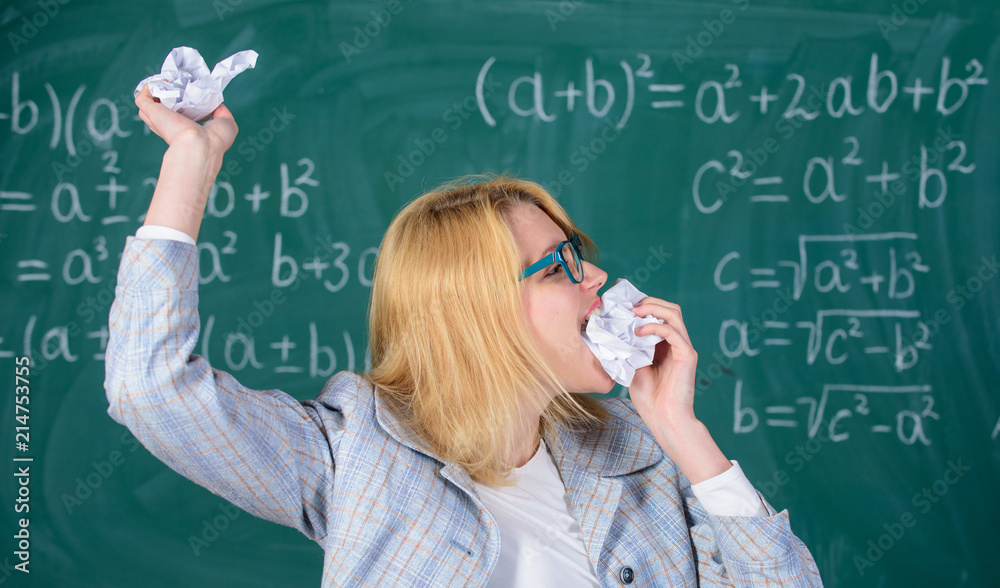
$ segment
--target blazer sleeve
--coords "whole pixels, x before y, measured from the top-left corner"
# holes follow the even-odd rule
[[[343,408],[326,401],[299,401],[278,390],[256,391],[244,387],[229,374],[213,369],[204,358],[192,354],[199,336],[197,247],[176,241],[129,238],[122,257],[114,302],[110,311],[105,384],[111,418],[127,427],[149,451],[177,472],[257,517],[296,528],[315,541],[327,534],[327,498],[333,490],[334,456],[342,434]]]
[[[777,512],[764,498],[760,497],[768,516],[756,517],[732,516],[718,516],[710,514],[696,498],[688,485],[682,489],[690,527],[700,586],[752,586],[821,587],[823,583],[813,557],[803,542],[792,532],[787,511]]]

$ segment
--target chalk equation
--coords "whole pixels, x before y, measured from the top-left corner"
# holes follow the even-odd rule
[[[927,423],[940,420],[940,416],[934,409],[935,400],[930,385],[892,386],[842,384],[824,384],[818,398],[811,396],[796,397],[792,403],[765,405],[763,420],[758,409],[746,405],[742,381],[737,379],[734,396],[733,433],[748,434],[761,426],[782,429],[804,429],[809,439],[816,437],[822,427],[826,436],[833,442],[844,442],[859,434],[889,435],[906,445],[931,445],[932,441],[927,432]]]
[[[62,145],[66,152],[66,160],[62,162],[53,162],[52,167],[60,175],[77,167],[81,158],[93,152],[95,145],[107,147],[115,137],[124,138],[132,135],[134,131],[123,127],[136,123],[141,124],[131,92],[124,92],[113,98],[99,97],[94,99],[87,105],[83,125],[84,137],[77,139],[75,123],[83,96],[87,88],[86,84],[79,84],[68,99],[60,97],[51,83],[47,81],[42,84],[48,99],[48,104],[22,97],[20,72],[13,71],[11,77],[10,111],[0,111],[0,120],[9,120],[9,131],[13,136],[26,135],[36,130],[42,122],[51,122],[48,147],[53,150]],[[51,106],[50,112],[42,109]]]
[[[148,177],[138,182],[138,186],[119,180],[118,151],[110,150],[102,154],[102,173],[108,173],[106,181],[85,188],[68,181],[57,182],[48,198],[48,206],[40,208],[31,192],[0,191],[0,211],[10,215],[24,215],[25,219],[44,213],[57,223],[107,226],[142,223],[146,214],[127,214],[127,210],[144,209],[155,188],[156,178]],[[314,161],[306,156],[291,162],[278,163],[276,176],[278,186],[272,188],[255,181],[251,187],[240,189],[232,181],[219,180],[213,184],[206,204],[205,219],[226,219],[235,213],[295,219],[304,216],[321,186]],[[365,287],[370,286],[377,246],[370,246],[354,253],[349,244],[329,238],[321,241],[313,257],[299,261],[282,252],[282,235],[279,231],[274,236],[271,278],[273,286],[284,287],[298,279],[300,269],[315,278],[328,292],[337,292],[346,286],[353,274]],[[121,254],[111,256],[106,235],[98,234],[87,245],[67,248],[58,260],[26,256],[16,260],[13,279],[22,283],[60,281],[67,285],[96,284],[115,272]],[[222,230],[222,239],[202,238],[198,243],[200,262],[199,283],[228,282],[233,274],[227,267],[238,251],[239,234],[234,229]]]
[[[825,202],[841,203],[849,200],[849,188],[845,185],[857,175],[861,176],[865,185],[876,195],[889,195],[893,199],[913,190],[912,185],[916,185],[916,204],[919,209],[938,208],[947,200],[951,176],[972,174],[976,168],[966,143],[942,127],[930,143],[923,143],[907,160],[891,163],[885,159],[873,166],[861,152],[862,146],[857,136],[844,137],[842,152],[835,155],[827,154],[813,155],[806,160],[801,173],[786,183],[787,176],[757,174],[782,146],[774,137],[768,138],[759,146],[742,150],[730,149],[723,158],[710,159],[699,167],[692,178],[691,193],[695,207],[703,214],[711,214],[717,211],[745,186],[749,204],[787,203],[797,199],[817,206]],[[889,206],[893,202],[884,202],[882,206]]]
[[[210,361],[217,359],[228,371],[265,370],[280,374],[300,374],[316,378],[327,378],[340,369],[354,372],[357,367],[371,368],[370,352],[364,353],[359,364],[354,341],[358,339],[345,329],[335,329],[331,332],[312,322],[295,332],[287,331],[272,335],[272,327],[263,341],[260,329],[265,322],[272,321],[276,307],[274,300],[255,303],[253,310],[235,319],[231,331],[218,332],[215,315],[209,314],[204,319],[197,348],[198,354]],[[23,355],[31,358],[32,364],[43,370],[51,362],[77,363],[83,361],[104,362],[109,333],[107,324],[91,324],[94,316],[78,315],[77,320],[46,328],[39,324],[39,315],[30,315],[24,323],[20,341],[6,341],[0,337],[0,359]]]
[[[889,358],[898,373],[916,366],[922,351],[932,349],[930,328],[921,319],[919,310],[864,310],[834,309],[818,311],[814,320],[791,323],[786,321],[762,321],[762,330],[754,330],[750,321],[734,319],[722,320],[719,331],[719,345],[725,357],[734,358],[742,356],[755,357],[768,348],[792,347],[795,341],[790,332],[793,328],[806,333],[806,343],[797,347],[804,350],[804,358],[809,366],[821,359],[828,365],[845,364],[859,348],[862,356],[881,355]],[[890,321],[889,340],[877,340],[878,336],[884,336],[884,321]]]
[[[110,149],[100,154],[103,161],[102,172],[109,174],[103,182],[90,186],[79,186],[72,182],[58,180],[45,199],[53,220],[60,223],[94,223],[109,225],[143,221],[144,215],[132,216],[121,213],[119,198],[129,195],[140,205],[133,208],[145,208],[156,187],[156,177],[147,177],[138,182],[138,188],[118,179],[123,170],[118,166],[119,151]],[[279,188],[266,189],[258,182],[248,189],[238,190],[231,182],[222,180],[213,183],[205,212],[206,217],[226,218],[238,209],[244,209],[251,214],[276,215],[289,218],[299,218],[308,211],[310,202],[309,189],[320,187],[320,181],[314,176],[316,167],[311,158],[303,157],[291,164],[284,162],[278,165]],[[0,191],[0,211],[15,213],[31,213],[40,210],[33,192]]]
[[[953,64],[950,57],[941,57],[936,80],[929,81],[917,76],[907,86],[893,70],[881,68],[877,52],[871,55],[868,72],[852,72],[826,80],[809,80],[798,72],[787,73],[780,88],[772,89],[763,84],[752,89],[744,85],[739,64],[726,64],[716,79],[705,79],[695,84],[660,73],[650,54],[638,52],[633,59],[621,59],[618,64],[599,72],[592,57],[582,63],[582,79],[570,77],[564,86],[556,87],[542,71],[522,72],[511,80],[500,82],[507,90],[503,107],[514,116],[552,123],[562,114],[572,115],[578,108],[598,119],[613,118],[620,130],[628,123],[637,105],[654,110],[692,109],[699,120],[706,124],[731,124],[748,112],[762,116],[779,108],[783,119],[813,120],[824,115],[834,119],[860,115],[869,110],[881,115],[893,107],[908,108],[916,113],[930,109],[943,116],[955,114],[965,105],[975,90],[990,83],[983,75],[985,68],[980,60],[973,58],[961,64]],[[480,114],[487,125],[496,126],[497,99],[487,104],[484,88],[497,71],[497,57],[490,57],[481,66],[476,81],[476,96]],[[855,76],[865,77],[864,96],[855,96]]]
[[[887,303],[913,298],[923,277],[932,270],[915,247],[919,239],[915,233],[895,232],[858,235],[799,235],[798,240],[798,258],[766,264],[747,264],[739,251],[729,252],[720,259],[713,274],[713,282],[718,291],[729,292],[742,288],[782,291],[791,303],[800,300],[806,291],[828,303],[853,290],[864,290],[865,300],[882,300]],[[819,310],[811,320],[778,320],[778,313],[772,309],[752,319],[727,318],[721,321],[718,336],[720,349],[729,358],[758,356],[764,348],[792,347],[795,343],[792,332],[805,332],[804,355],[808,366],[821,359],[830,365],[844,364],[850,357],[855,343],[862,355],[883,355],[889,356],[896,371],[902,372],[915,366],[924,350],[931,350],[930,329],[916,310],[832,308]],[[874,341],[870,333],[883,337],[888,331],[890,340]],[[783,304],[786,312],[790,304]]]
[[[237,372],[249,369],[263,370],[268,369],[277,374],[302,374],[312,378],[328,378],[340,369],[353,372],[358,368],[354,342],[354,338],[347,329],[339,329],[340,337],[319,328],[316,322],[310,321],[307,326],[308,334],[304,338],[300,332],[293,336],[286,332],[276,335],[271,335],[263,342],[258,340],[257,331],[267,317],[258,309],[236,320],[236,330],[219,334],[216,342],[214,314],[208,316],[199,341],[199,352],[210,363],[221,345],[221,359],[227,370]],[[362,368],[366,370],[371,367],[370,352],[365,351]],[[338,361],[338,350],[343,353]]]
[[[899,374],[914,368],[933,347],[931,340],[940,327],[937,316],[927,319],[920,310],[905,307],[929,281],[934,267],[923,258],[917,233],[899,231],[886,233],[798,235],[796,257],[765,262],[753,261],[750,254],[733,250],[721,256],[712,273],[712,283],[719,292],[757,291],[775,293],[774,303],[752,318],[730,317],[719,321],[718,343],[722,355],[728,362],[742,357],[750,360],[771,353],[796,354],[807,364],[843,367],[845,375],[855,375],[863,358],[879,358]],[[883,414],[884,402],[869,402],[884,395],[918,395],[923,408],[893,408],[895,421],[870,424],[867,433],[894,433],[905,445],[930,444],[924,422],[938,419],[930,386],[825,384],[819,397],[798,397],[792,402],[765,406],[763,420],[756,408],[746,406],[742,398],[742,381],[738,381],[735,394],[734,433],[749,433],[762,424],[767,428],[804,427],[811,439],[821,426],[828,427],[829,438],[840,442],[852,434],[843,428],[849,420],[873,419]],[[787,315],[795,304],[804,298],[819,306],[810,316]],[[842,400],[846,391],[856,404],[853,408],[829,409],[830,402]],[[873,307],[857,306],[857,302],[875,303]],[[872,404],[881,405],[873,414]]]
[[[272,257],[270,278],[273,286],[283,288],[309,278],[315,279],[327,292],[336,293],[349,284],[352,276],[364,287],[371,287],[378,247],[369,246],[356,253],[347,242],[321,239],[312,256],[299,261],[284,252],[282,232],[274,234],[274,248]],[[23,283],[60,281],[69,286],[100,283],[116,273],[121,254],[110,255],[107,237],[99,235],[92,239],[88,247],[71,249],[64,255],[58,274],[45,258],[23,258],[16,261],[13,279]],[[199,252],[199,284],[204,285],[217,281],[225,283],[231,280],[233,273],[228,267],[235,262],[240,237],[236,231],[223,230],[221,239],[202,238],[197,244]]]
[[[798,259],[777,260],[771,264],[749,263],[740,251],[732,251],[721,257],[714,269],[712,281],[719,291],[727,292],[742,288],[761,289],[790,288],[794,299],[799,301],[807,287],[818,294],[842,294],[855,289],[866,289],[876,298],[882,296],[886,301],[903,300],[912,297],[923,274],[932,270],[916,246],[918,239],[917,233],[903,232],[851,235],[798,235]]]

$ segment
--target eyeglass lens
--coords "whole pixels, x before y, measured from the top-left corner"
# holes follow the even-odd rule
[[[562,257],[565,261],[570,270],[573,279],[578,282],[582,282],[583,278],[583,269],[582,262],[575,247],[571,243],[567,242],[562,245],[561,253]]]

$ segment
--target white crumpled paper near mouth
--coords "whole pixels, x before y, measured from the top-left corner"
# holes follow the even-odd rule
[[[251,50],[241,51],[217,63],[211,71],[198,51],[189,47],[176,47],[169,53],[163,63],[160,73],[148,77],[141,81],[134,91],[134,96],[138,96],[144,86],[148,84],[152,95],[160,100],[162,104],[194,121],[200,122],[208,118],[223,101],[223,90],[234,77],[245,70],[254,67],[258,54]]]
[[[626,387],[630,386],[636,370],[652,364],[655,345],[664,339],[657,335],[636,336],[635,330],[644,325],[654,322],[664,324],[663,320],[652,316],[642,317],[636,316],[631,309],[647,296],[639,291],[628,280],[620,279],[603,294],[600,314],[592,316],[587,325],[583,338],[590,349],[598,358],[606,372],[617,382]]]

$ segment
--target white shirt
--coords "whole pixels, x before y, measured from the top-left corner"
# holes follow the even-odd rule
[[[580,527],[566,499],[566,490],[552,457],[542,439],[534,456],[524,465],[513,470],[515,485],[499,487],[474,484],[478,494],[497,521],[500,534],[500,556],[489,583],[490,588],[539,586],[554,587],[600,586],[590,564]],[[742,516],[767,516],[766,510],[736,461],[733,466],[724,473],[692,486],[692,491],[710,513],[717,515]]]
[[[477,492],[497,521],[500,533],[500,556],[488,586],[493,587],[523,586],[571,587],[599,586],[589,560],[579,524],[570,511],[563,482],[545,443],[541,441],[537,452],[524,466],[514,469],[513,475],[516,482],[515,486],[492,487],[474,482]]]

